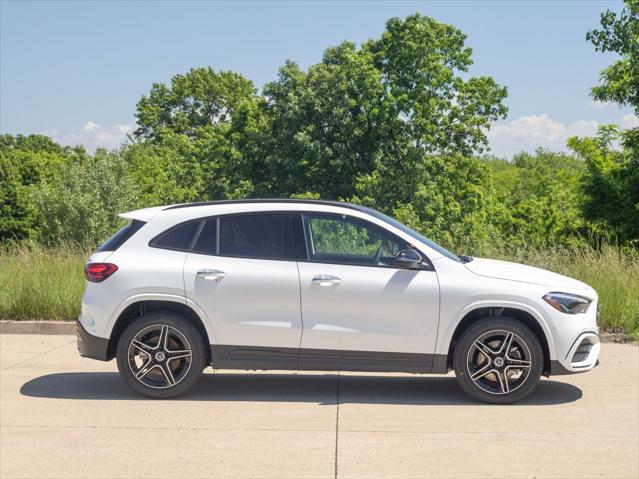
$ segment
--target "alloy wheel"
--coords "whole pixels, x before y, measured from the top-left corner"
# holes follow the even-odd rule
[[[530,373],[532,363],[530,350],[524,340],[515,333],[505,330],[494,330],[482,334],[474,340],[467,353],[467,370],[470,378],[480,389],[491,394],[503,395],[511,393],[520,388],[526,381]]]
[[[172,387],[181,382],[187,375],[191,366],[193,353],[190,345],[184,334],[174,327],[163,324],[155,324],[144,328],[137,333],[131,341],[128,348],[128,363],[134,377],[145,386],[156,389],[164,389]]]

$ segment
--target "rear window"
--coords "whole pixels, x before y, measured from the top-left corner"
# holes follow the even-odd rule
[[[121,246],[139,230],[145,223],[144,221],[134,220],[132,222],[124,226],[106,241],[98,247],[97,252],[111,252],[117,250]]]
[[[184,251],[189,251],[192,242],[201,222],[198,220],[181,224],[169,229],[151,241],[150,246],[165,249]]]

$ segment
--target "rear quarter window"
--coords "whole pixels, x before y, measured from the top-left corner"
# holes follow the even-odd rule
[[[182,251],[189,251],[194,238],[200,226],[201,220],[197,220],[177,225],[167,230],[156,237],[149,243],[150,246],[163,249]]]
[[[96,252],[110,252],[115,251],[137,232],[145,223],[144,221],[134,220],[125,226],[124,226],[106,241],[97,248]]]

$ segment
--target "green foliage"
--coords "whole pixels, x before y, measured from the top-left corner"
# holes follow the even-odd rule
[[[97,244],[111,235],[115,226],[123,222],[117,217],[119,213],[133,209],[137,203],[136,189],[131,177],[128,173],[128,166],[119,154],[98,150],[94,156],[79,155],[66,163],[54,175],[41,181],[37,189],[32,190],[32,197],[40,238],[46,243],[54,243],[62,241],[90,244]]]
[[[596,100],[613,102],[621,105],[634,107],[636,113],[639,113],[639,0],[625,0],[625,7],[618,15],[608,10],[601,14],[601,29],[588,32],[586,38],[593,43],[597,51],[606,52],[613,52],[618,54],[621,58],[602,71],[600,75],[601,84],[592,89],[592,95]]]
[[[612,142],[618,138],[619,134],[615,127],[601,127],[597,136],[593,138],[570,138],[568,144],[573,151],[583,158],[588,168],[582,183],[585,196],[583,211],[585,216],[591,223],[599,235],[619,242],[639,242],[639,159],[633,156],[630,149],[616,150],[612,148]]]
[[[515,156],[511,162],[493,159],[487,160],[492,169],[495,198],[498,206],[494,219],[497,230],[501,232],[504,241],[510,245],[516,244],[538,247],[550,244],[558,244],[571,245],[584,243],[590,235],[590,228],[584,220],[582,213],[583,196],[581,192],[580,184],[584,169],[583,162],[571,155],[539,149],[534,154],[522,153]]]

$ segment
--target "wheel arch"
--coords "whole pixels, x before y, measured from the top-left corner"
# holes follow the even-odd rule
[[[514,306],[480,306],[466,312],[457,324],[448,343],[448,347],[446,353],[446,370],[452,369],[453,358],[455,347],[459,338],[468,327],[482,319],[492,317],[508,317],[520,322],[531,329],[538,339],[541,345],[544,359],[543,375],[549,375],[551,368],[551,362],[553,358],[551,351],[554,345],[542,322],[530,312],[520,307]]]
[[[146,299],[140,299],[129,304],[121,311],[117,317],[111,330],[107,352],[107,360],[114,359],[116,353],[117,343],[122,333],[127,326],[137,318],[141,317],[151,312],[168,311],[179,315],[192,322],[202,335],[205,341],[207,358],[207,364],[211,364],[211,343],[209,334],[200,316],[191,306],[184,303],[170,300]]]

